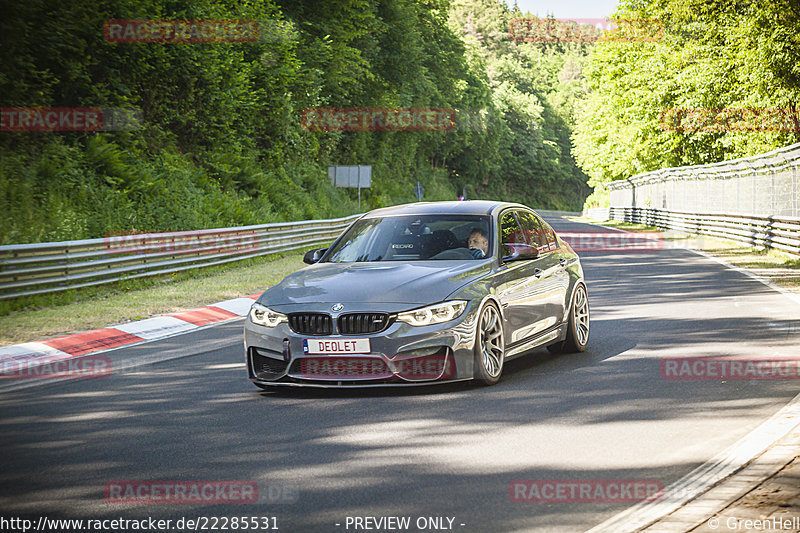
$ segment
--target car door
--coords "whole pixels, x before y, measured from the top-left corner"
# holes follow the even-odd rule
[[[532,327],[530,333],[534,335],[558,325],[562,320],[564,313],[567,290],[569,285],[569,275],[565,268],[566,264],[558,250],[553,230],[546,222],[533,212],[524,210],[516,213],[524,234],[531,244],[535,243],[539,252],[539,263],[537,267],[541,269],[540,282],[537,287],[537,305],[541,306],[541,313],[536,314],[538,320]]]
[[[546,258],[538,258],[502,263],[497,272],[497,295],[503,308],[505,339],[507,348],[512,348],[516,344],[521,343],[542,330],[541,326],[552,311],[546,307],[546,298],[550,296],[542,285]],[[498,235],[500,252],[500,260],[515,253],[524,253],[541,246],[538,240],[532,241],[529,228],[527,235],[520,222],[518,216],[520,210],[511,209],[502,213],[499,219]]]

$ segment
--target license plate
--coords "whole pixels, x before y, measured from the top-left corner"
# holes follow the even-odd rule
[[[303,353],[311,355],[318,354],[318,355],[333,354],[363,354],[370,353],[370,339],[303,339]]]

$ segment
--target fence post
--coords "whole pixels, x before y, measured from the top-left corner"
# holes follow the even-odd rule
[[[774,167],[772,167],[771,172],[771,205],[770,214],[775,215],[776,203],[776,188],[775,183],[776,171]]]
[[[740,200],[740,186],[742,178],[742,176],[737,174],[736,179],[736,209],[735,207],[736,212],[742,212]]]
[[[683,184],[683,204],[682,211],[692,211],[689,207],[689,189],[691,189],[688,179],[684,178],[682,182]]]
[[[695,180],[695,187],[694,210],[699,213],[700,209],[700,193],[699,176],[696,174],[694,174]]]
[[[676,181],[673,176],[670,181],[672,186],[671,194],[668,199],[666,208],[671,210],[675,210],[675,206],[677,205],[676,196]]]
[[[797,177],[797,170],[798,166],[794,165],[792,168],[792,216],[798,216],[798,198]]]

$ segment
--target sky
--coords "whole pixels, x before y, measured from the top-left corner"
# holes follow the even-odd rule
[[[528,12],[541,17],[551,13],[554,17],[597,18],[607,17],[613,13],[618,3],[618,0],[517,0],[518,7],[524,12]],[[513,6],[515,0],[506,0],[506,5]]]

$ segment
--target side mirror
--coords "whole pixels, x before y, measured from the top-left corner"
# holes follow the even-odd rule
[[[523,253],[515,251],[509,255],[505,256],[501,260],[503,264],[517,261],[530,260],[537,259],[539,254],[537,248],[532,248]]]
[[[303,262],[307,264],[314,264],[318,262],[321,258],[328,248],[319,248],[306,252],[303,258]]]

